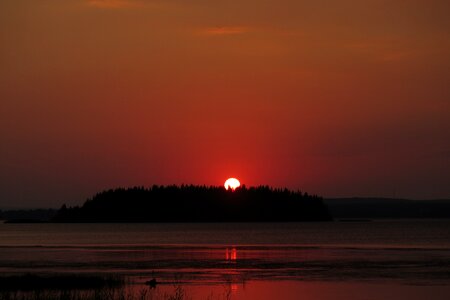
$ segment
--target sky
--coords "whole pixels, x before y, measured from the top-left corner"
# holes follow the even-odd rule
[[[450,24],[448,0],[339,0],[334,1],[266,0],[213,1],[209,0],[1,0],[0,6],[0,208],[60,207],[64,203],[75,206],[101,190],[122,186],[150,186],[154,184],[191,184],[222,185],[227,177],[235,177],[248,186],[265,185],[297,189],[326,197],[364,196],[422,199],[450,198]]]

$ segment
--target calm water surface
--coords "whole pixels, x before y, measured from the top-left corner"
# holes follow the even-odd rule
[[[118,273],[129,277],[135,286],[141,287],[143,282],[153,276],[165,283],[157,288],[161,291],[173,288],[174,283],[184,285],[194,295],[208,298],[207,291],[220,294],[223,289],[231,288],[232,299],[274,299],[273,293],[285,295],[281,299],[297,299],[300,293],[303,299],[407,299],[421,299],[431,292],[439,292],[430,299],[448,299],[450,295],[450,220],[422,221],[408,221],[380,221],[356,223],[335,222],[331,223],[268,223],[166,224],[0,224],[0,272],[4,274],[29,272],[42,273],[68,272],[83,273]]]

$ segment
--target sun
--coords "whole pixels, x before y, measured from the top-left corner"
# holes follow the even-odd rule
[[[232,189],[233,191],[240,186],[240,183],[238,179],[234,178],[229,178],[225,181],[224,186],[226,190]]]

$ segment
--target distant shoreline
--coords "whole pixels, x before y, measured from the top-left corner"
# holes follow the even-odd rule
[[[385,198],[342,198],[324,199],[324,202],[328,207],[333,217],[339,219],[350,219],[354,218],[365,219],[446,219],[450,218],[450,200],[414,200]]]
[[[397,220],[428,219],[450,219],[450,200],[419,200],[401,199],[379,198],[371,198],[354,197],[350,198],[331,198],[323,199],[331,215],[336,221],[345,222],[355,222],[355,220],[382,220],[393,219]],[[47,223],[55,216],[58,210],[54,209],[17,209],[13,210],[0,210],[0,223],[18,224]],[[103,223],[94,221],[93,223]],[[136,221],[129,223],[139,223]],[[162,223],[168,223],[167,221]]]

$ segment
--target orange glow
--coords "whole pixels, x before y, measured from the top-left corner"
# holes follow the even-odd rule
[[[0,4],[0,100],[0,163],[0,207],[61,207],[63,198],[69,205],[81,205],[87,197],[106,188],[180,184],[216,185],[231,176],[243,177],[247,186],[267,185],[305,191],[325,197],[370,196],[428,199],[449,198],[450,100],[448,84],[450,80],[449,0],[328,1],[325,8],[319,1],[267,0],[255,10],[255,1],[217,1],[210,5],[200,5],[198,1],[102,0],[67,0],[25,1],[3,0]]]
[[[226,190],[232,189],[233,191],[240,186],[240,183],[238,179],[234,178],[230,178],[226,180],[224,185]]]

